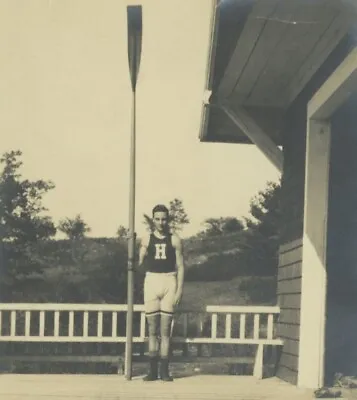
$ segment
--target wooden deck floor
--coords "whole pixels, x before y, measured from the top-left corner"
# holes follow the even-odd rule
[[[204,400],[220,399],[225,400],[261,400],[265,399],[284,400],[305,400],[314,398],[312,391],[299,389],[276,378],[271,378],[260,380],[247,376],[219,376],[199,375],[188,377],[182,377],[170,383],[159,382],[143,382],[140,376],[128,382],[123,376],[113,375],[27,375],[5,374],[0,377],[0,400],[7,400],[109,400],[146,399],[177,400],[181,399]]]

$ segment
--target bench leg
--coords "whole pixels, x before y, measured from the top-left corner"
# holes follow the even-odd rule
[[[125,365],[124,365],[125,363],[123,359],[121,358],[118,363],[117,370],[117,374],[120,375],[124,375],[125,373]]]
[[[255,358],[254,369],[253,373],[254,377],[258,379],[262,379],[263,377],[263,360],[264,350],[264,346],[263,344],[259,344],[257,348],[256,356]]]

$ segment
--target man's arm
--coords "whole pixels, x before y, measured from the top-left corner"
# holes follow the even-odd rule
[[[148,236],[144,236],[141,241],[139,252],[139,260],[138,264],[139,268],[143,263],[146,255],[149,242],[149,238]]]
[[[172,240],[173,248],[174,246],[176,254],[177,276],[177,284],[176,299],[176,303],[177,305],[180,301],[182,296],[184,280],[184,267],[183,248],[181,239],[176,235],[173,235]]]

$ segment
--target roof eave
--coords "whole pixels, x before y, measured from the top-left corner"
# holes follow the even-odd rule
[[[215,56],[217,47],[218,30],[219,23],[218,0],[212,0],[211,9],[210,36],[207,61],[206,70],[206,77],[204,91],[206,93],[212,92],[212,85],[214,73]],[[201,142],[205,142],[207,140],[207,136],[209,116],[210,111],[207,103],[204,103],[201,114],[201,123],[200,127],[199,138]],[[209,102],[209,99],[206,100]]]

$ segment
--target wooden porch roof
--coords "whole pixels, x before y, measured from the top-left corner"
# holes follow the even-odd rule
[[[228,104],[231,110],[243,109],[270,137],[276,145],[281,145],[281,128],[284,115],[287,109],[297,98],[313,77],[318,74],[326,61],[332,57],[337,57],[334,53],[344,40],[354,34],[354,25],[356,21],[356,8],[351,0],[221,0],[215,7],[212,29],[211,45],[206,85],[206,89],[212,92],[209,102],[203,109],[200,137],[202,142],[252,143],[250,139],[236,126],[221,108],[213,105]]]

